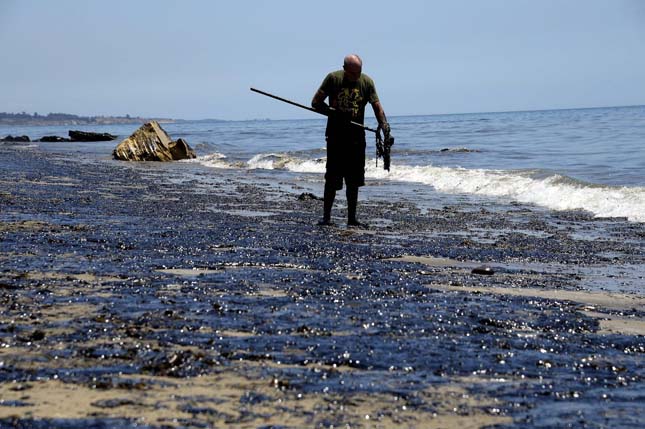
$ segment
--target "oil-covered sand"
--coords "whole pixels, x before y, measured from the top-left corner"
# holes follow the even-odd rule
[[[645,225],[617,219],[595,219],[583,212],[548,212],[518,205],[499,211],[466,203],[425,211],[405,202],[360,201],[359,212],[373,226],[368,230],[315,226],[322,202],[239,176],[240,172],[205,170],[186,164],[120,164],[108,161],[83,162],[14,145],[0,146],[0,428],[148,428],[455,427],[464,428],[641,427],[644,417],[645,300],[637,282],[644,263]],[[485,263],[494,268],[495,275],[472,275],[471,269]],[[627,269],[631,281],[620,282]]]

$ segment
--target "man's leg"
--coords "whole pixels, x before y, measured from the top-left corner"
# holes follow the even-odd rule
[[[318,223],[322,225],[327,225],[331,224],[331,212],[335,198],[336,194],[336,190],[334,186],[326,180],[324,191],[324,206],[323,219]]]
[[[369,228],[368,224],[358,221],[356,215],[357,210],[358,188],[357,186],[348,186],[346,190],[347,201],[348,207],[348,220],[347,225],[350,226],[368,229]]]
[[[365,184],[364,174],[365,172],[365,141],[357,142],[351,146],[348,168],[349,177],[346,177],[346,193],[348,209],[348,226],[353,226],[367,228],[368,226],[358,221],[356,214],[357,210],[357,204],[359,187]]]
[[[358,194],[358,186],[346,186],[346,194],[348,210],[348,225],[358,225],[359,223],[356,217],[357,204]]]

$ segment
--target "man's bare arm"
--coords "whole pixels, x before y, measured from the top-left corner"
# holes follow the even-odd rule
[[[381,104],[379,100],[374,103],[372,103],[372,107],[375,115],[379,124],[380,125],[384,125],[382,124],[387,123],[387,119],[385,113]]]
[[[316,109],[319,109],[321,105],[324,101],[327,96],[323,91],[319,89],[314,96],[311,103],[312,107]]]

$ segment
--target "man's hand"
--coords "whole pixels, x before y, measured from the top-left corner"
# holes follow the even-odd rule
[[[330,111],[332,110],[328,104],[322,101],[319,102],[311,105],[317,111],[328,116],[330,115]]]
[[[384,141],[388,142],[388,141],[392,140],[392,145],[393,143],[393,139],[391,136],[391,129],[388,122],[384,122],[380,124],[379,123],[379,127],[383,132]]]
[[[329,117],[334,120],[339,121],[351,121],[351,116],[335,108],[331,107],[327,104],[323,102],[321,102],[314,105],[313,106],[317,111]]]

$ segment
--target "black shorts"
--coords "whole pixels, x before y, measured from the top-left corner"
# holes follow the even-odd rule
[[[340,191],[343,187],[343,178],[348,187],[360,187],[365,185],[365,154],[366,144],[364,139],[356,140],[345,140],[327,137],[327,156],[325,180],[327,184],[331,185],[335,189]]]

